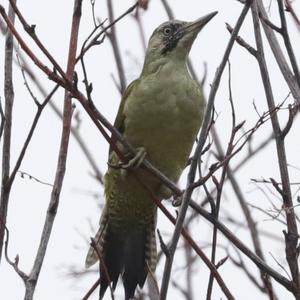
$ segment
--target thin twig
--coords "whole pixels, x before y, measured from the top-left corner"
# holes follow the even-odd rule
[[[62,77],[65,81],[66,79],[66,75],[65,73],[57,62],[49,52],[48,50],[43,44],[38,37],[35,32],[35,25],[29,25],[26,21],[22,14],[19,10],[14,0],[9,0],[10,3],[13,8],[14,11],[18,17],[18,18],[23,26],[24,30],[28,33],[42,51],[46,57],[47,57],[54,67]]]
[[[238,261],[231,256],[230,257],[231,262],[238,267],[243,270],[246,275],[249,279],[260,291],[265,293],[265,287],[261,285],[253,274],[248,268],[246,264],[244,262],[242,258],[240,253],[236,250],[236,254],[238,255],[239,259],[239,261]]]
[[[16,54],[18,64],[20,68],[24,82],[24,84],[26,88],[34,102],[39,108],[40,104],[37,99],[37,98],[34,94],[29,85],[25,74],[25,71],[21,64],[18,52]]]
[[[51,184],[47,182],[43,181],[32,175],[26,172],[19,170],[18,169],[18,173],[20,173],[21,178],[24,178],[26,175],[31,181],[32,179],[38,183],[40,183],[40,184],[49,186],[53,187],[53,184]]]
[[[268,20],[268,16],[265,10],[262,0],[256,0],[263,27],[267,38],[275,58],[283,76],[286,82],[289,87],[294,98],[299,104],[300,100],[300,89],[289,67],[281,49],[281,48],[273,31],[264,21],[264,20]]]
[[[103,175],[99,169],[99,167],[94,158],[92,154],[88,148],[77,126],[72,126],[71,128],[71,132],[76,141],[84,154],[84,155],[92,168],[94,173],[94,177],[101,183],[103,183]],[[24,60],[24,58],[22,58],[22,60],[24,71],[26,71],[30,78],[44,97],[47,97],[47,92],[40,81],[39,78],[34,75],[33,71],[30,67]],[[50,101],[49,105],[57,116],[61,119],[63,118],[62,113],[55,103],[53,102],[55,101]],[[56,86],[53,88],[56,89]]]
[[[296,115],[299,111],[299,105],[289,105],[288,110],[289,108],[289,117],[285,127],[282,129],[281,134],[281,139],[284,139],[289,132],[292,127],[294,120],[294,119]]]
[[[282,28],[281,28],[277,26],[267,18],[266,19],[262,16],[260,16],[261,20],[263,20],[263,22],[276,32],[280,34],[282,34]]]
[[[97,255],[99,260],[102,265],[106,279],[109,284],[109,288],[111,296],[111,299],[114,300],[114,295],[111,283],[111,278],[110,280],[109,272],[106,266],[102,255],[95,240],[92,237],[91,240],[91,245],[95,251]]]
[[[214,277],[218,283],[220,287],[228,299],[234,300],[235,299],[221,277],[216,268],[210,261],[209,259],[192,238],[186,230],[182,227],[180,232],[187,242],[208,267],[213,274]],[[149,192],[152,196],[152,199],[159,208],[164,214],[174,225],[178,223],[176,220],[165,207],[158,198],[156,198],[155,194],[154,196],[151,190],[147,188],[143,182],[139,180],[139,181]]]
[[[170,6],[167,1],[168,0],[161,0],[162,3],[169,19],[172,20],[174,19],[174,15]]]
[[[291,279],[290,275],[284,266],[281,264],[279,262],[273,255],[271,252],[269,252],[272,257],[274,260],[278,265],[285,273],[290,280],[292,280],[292,277]]]
[[[213,164],[209,167],[209,171],[205,175],[200,177],[197,181],[193,182],[190,186],[190,188],[194,189],[197,187],[201,186],[210,179],[213,174],[220,168],[230,160],[241,151],[251,138],[256,131],[260,128],[260,126],[269,120],[270,116],[280,108],[276,107],[273,111],[269,112],[269,111],[264,113],[256,123],[253,127],[248,130],[239,138],[235,141],[234,146],[233,144],[234,149],[231,153],[223,158],[224,159]],[[220,145],[220,142],[218,142],[218,138],[213,134],[214,135],[215,143]],[[236,128],[241,128],[241,126],[245,122],[241,122],[243,123],[238,124]],[[219,152],[221,148],[218,147]],[[244,140],[241,142],[242,138]]]
[[[99,286],[100,282],[100,278],[97,279],[97,280],[88,291],[82,299],[82,300],[86,300],[89,299],[89,298],[97,288]]]
[[[143,25],[140,14],[140,10],[141,9],[137,8],[135,14],[133,16],[137,24],[139,32],[140,38],[144,53],[146,52],[147,42],[146,44],[145,34],[144,30]]]
[[[1,119],[0,128],[0,142],[2,137],[4,127],[5,119],[5,117],[2,105],[1,96],[0,98],[0,115]]]
[[[0,13],[7,25],[10,31],[14,36],[18,42],[21,47],[31,59],[49,78],[57,83],[59,83],[59,85],[66,88],[68,83],[54,71],[53,71],[49,68],[40,60],[37,57],[33,52],[30,47],[26,44],[24,40],[20,35],[14,26],[14,25],[10,20],[6,14],[5,10],[1,4],[0,7]]]
[[[138,5],[138,2],[135,3],[135,4],[130,7],[122,14],[117,18],[111,22],[108,26],[105,27],[96,35],[94,37],[91,41],[83,50],[80,55],[83,55],[92,47],[99,44],[99,39],[102,35],[104,33],[109,29],[111,28],[118,22],[133,11],[135,10]],[[77,62],[80,58],[81,57],[77,57]]]
[[[249,247],[245,245],[242,241],[237,238],[236,234],[232,232],[223,224],[219,221],[215,219],[212,215],[194,201],[191,201],[189,205],[203,217],[211,223],[217,226],[218,228],[226,238],[242,252],[261,270],[265,272],[272,277],[289,291],[293,291],[293,286],[291,282],[286,278],[279,273],[268,265],[259,257],[249,249]]]
[[[194,287],[192,279],[193,273],[193,262],[195,261],[193,258],[192,254],[192,250],[187,241],[184,241],[184,246],[186,265],[186,291],[187,295],[186,300],[192,300],[194,299],[193,294],[193,287]],[[186,229],[189,233],[189,224],[188,222]]]
[[[109,33],[107,34],[111,43],[113,50],[114,55],[117,68],[119,77],[119,82],[121,94],[125,91],[126,87],[126,82],[125,73],[124,69],[120,50],[116,34],[116,26],[112,26]],[[114,12],[113,7],[112,0],[107,0],[107,4],[109,19],[110,23],[112,23],[114,19]]]
[[[282,0],[277,0],[280,18],[281,20],[281,30],[282,36],[284,40],[285,45],[290,61],[292,68],[294,72],[295,78],[298,84],[298,85],[300,89],[300,75],[299,68],[297,62],[292,45],[291,43],[289,34],[286,21],[284,9]]]
[[[291,0],[284,0],[285,2],[285,6],[287,11],[290,12],[293,18],[293,19],[298,27],[299,30],[300,28],[300,20],[295,11],[293,8],[291,1],[292,2]]]
[[[0,219],[0,227],[4,227],[6,233],[6,237],[4,249],[5,258],[8,263],[9,264],[13,267],[16,272],[25,283],[28,278],[28,275],[21,270],[20,270],[18,265],[19,261],[19,257],[20,256],[16,255],[14,262],[10,260],[8,253],[9,237],[9,231],[7,227],[4,223],[2,219]]]
[[[8,188],[12,188],[11,187],[15,178],[16,173],[17,173],[25,155],[27,149],[31,140],[41,115],[44,109],[52,97],[58,87],[57,85],[55,90],[54,88],[52,91],[46,98],[42,104],[39,104],[37,111],[32,123],[30,130],[24,143],[14,168],[10,175],[8,180],[7,182]]]
[[[231,108],[232,116],[232,128],[225,156],[229,156],[233,150],[233,143],[237,132],[236,127],[236,119],[235,112],[232,95],[231,80],[231,66],[228,60],[228,69],[229,77],[228,82],[229,96],[229,100]],[[228,160],[223,166],[220,178],[217,182],[216,187],[217,192],[215,209],[212,212],[216,219],[218,219],[220,210],[222,193],[226,175],[229,164]],[[217,241],[217,237],[218,231],[216,226],[214,226],[213,231],[212,243],[211,260],[212,263],[215,264],[216,254]],[[210,274],[207,291],[206,298],[208,300],[210,300],[212,295],[213,283],[214,277]]]
[[[256,53],[257,51],[240,36],[237,36],[236,38],[236,42],[241,46],[246,49],[249,53],[255,57],[256,57]],[[233,29],[230,24],[226,23],[226,27],[230,34],[232,33]]]

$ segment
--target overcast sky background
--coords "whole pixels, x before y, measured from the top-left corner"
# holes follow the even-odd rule
[[[83,268],[89,237],[94,234],[90,224],[96,229],[100,213],[99,205],[103,204],[103,189],[89,174],[91,169],[75,140],[71,138],[65,179],[59,207],[49,245],[34,298],[40,300],[65,299],[80,299],[98,277],[96,273],[78,280],[65,277],[68,266],[75,265],[79,268]],[[52,187],[17,176],[13,186],[9,205],[7,225],[10,231],[9,253],[12,260],[17,253],[20,257],[19,267],[26,272],[31,269],[38,245]],[[236,0],[185,1],[171,0],[171,4],[178,19],[190,21],[216,10],[220,13],[207,25],[198,37],[191,52],[193,63],[199,77],[203,76],[205,62],[207,66],[206,96],[230,36],[225,27],[225,21],[234,26],[243,6]],[[69,0],[35,1],[24,0],[17,2],[29,24],[36,24],[36,32],[62,67],[66,66],[73,1]],[[246,120],[246,128],[251,128],[258,119],[252,103],[254,99],[259,112],[264,112],[267,108],[257,63],[244,49],[235,45],[230,57],[232,69],[232,87],[238,122]],[[61,132],[61,122],[48,106],[43,113],[20,170],[27,172],[45,182],[52,183],[54,179]],[[85,58],[90,81],[94,84],[93,99],[99,110],[113,123],[120,97],[111,76],[118,77],[110,43],[107,38],[103,44],[91,50]],[[271,177],[279,179],[273,143],[237,174],[248,201],[258,206],[269,207],[266,198],[250,182],[250,178]],[[24,86],[20,71],[15,67],[15,97],[12,145],[12,167],[26,137],[35,112],[35,106]],[[137,77],[141,71],[144,55],[135,21],[131,16],[126,16],[116,27],[128,84]],[[108,147],[106,142],[86,115],[79,103],[74,102],[82,120],[80,130],[99,165],[100,169],[105,173]],[[233,294],[239,299],[266,299],[246,278],[244,274],[226,263],[220,271]],[[224,147],[226,147],[231,128],[230,109],[228,99],[228,72],[226,68],[216,99],[216,108],[219,115],[217,125]],[[0,299],[22,299],[24,295],[23,282],[3,258],[0,270]],[[168,19],[160,1],[152,0],[147,11],[141,13],[147,39],[158,25]],[[286,97],[289,91],[267,46],[266,53],[273,83],[275,98],[278,104]],[[297,118],[287,141],[287,151],[289,163],[300,168],[299,118]],[[271,256],[269,251],[284,265],[284,248],[282,244],[266,239],[263,245],[267,261],[278,271],[282,272]],[[203,299],[206,294],[208,271],[200,260],[195,265],[199,274],[194,283],[195,299]],[[93,27],[89,1],[83,1],[83,12],[80,30],[80,46]],[[195,239],[204,247],[211,239],[211,225],[199,219]],[[230,211],[238,219],[242,214],[231,190],[227,188],[222,212]],[[256,212],[255,217],[259,227],[275,233],[282,238],[281,230],[285,227],[266,220],[265,215]],[[251,14],[249,13],[240,33],[250,44],[254,46]],[[300,48],[300,36],[291,19],[287,17],[296,55]],[[160,215],[158,226],[167,241],[173,226]],[[115,1],[115,18],[125,11],[134,2],[129,0]],[[96,16],[103,20],[107,18],[106,1],[97,0],[96,5]],[[271,133],[269,123],[259,130],[253,143],[257,144]],[[252,246],[248,234],[241,229],[232,226],[237,236]],[[33,67],[49,92],[53,85],[37,68]],[[0,70],[3,70],[4,37],[0,36]],[[177,267],[182,265],[177,261],[173,268],[173,279],[183,282]],[[275,284],[276,290],[282,299],[292,299],[291,295]],[[273,21],[278,22],[277,5],[274,0],[270,12]],[[63,91],[59,90],[54,97],[55,103],[62,107]],[[292,181],[299,181],[300,170],[290,169]],[[225,298],[215,283],[214,299]],[[182,299],[172,287],[168,299]],[[233,166],[245,156],[245,151],[232,161]],[[292,3],[299,16],[300,8],[299,0]],[[157,277],[161,280],[163,263],[157,269]],[[26,41],[36,49],[29,37],[22,33]],[[228,242],[220,236],[220,243],[228,247]],[[219,250],[217,259],[224,257],[225,253]],[[0,71],[0,82],[3,87],[3,71]],[[249,262],[250,269],[257,275],[255,267]],[[0,0],[3,6],[8,7],[8,1]],[[39,100],[44,98],[33,88]],[[287,114],[281,113],[282,125]],[[2,104],[4,95],[1,87],[0,93]],[[123,291],[119,284],[116,295]],[[90,299],[98,299],[97,291]],[[16,26],[22,32],[20,22]],[[90,194],[98,194],[97,200]],[[49,65],[47,61],[43,56],[43,61]],[[270,1],[264,1],[267,6]]]

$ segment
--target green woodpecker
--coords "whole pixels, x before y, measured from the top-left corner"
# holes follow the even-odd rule
[[[216,15],[215,11],[193,22],[186,22],[174,20],[163,23],[154,31],[149,41],[142,72],[139,78],[129,85],[123,96],[115,122],[115,126],[124,136],[131,145],[138,149],[138,155],[132,160],[136,166],[125,171],[115,166],[119,164],[120,160],[116,153],[110,150],[109,159],[109,167],[105,177],[105,192],[106,202],[100,221],[100,227],[95,238],[102,258],[100,264],[100,299],[102,298],[109,284],[115,289],[120,273],[125,290],[125,299],[132,299],[137,285],[142,287],[149,272],[153,274],[155,270],[157,257],[155,232],[157,208],[153,200],[153,194],[162,199],[169,198],[173,193],[153,175],[144,169],[136,167],[144,157],[171,180],[177,182],[187,163],[195,139],[201,125],[204,107],[203,98],[198,83],[192,79],[187,68],[187,58],[192,45],[197,35],[204,26]],[[95,263],[99,258],[95,250],[91,246],[86,259],[87,268]],[[121,145],[117,143],[118,148],[122,149]]]

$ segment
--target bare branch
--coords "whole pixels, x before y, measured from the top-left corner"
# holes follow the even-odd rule
[[[288,110],[289,108],[289,117],[285,127],[282,129],[281,134],[281,139],[284,139],[289,132],[293,124],[294,118],[299,111],[299,104],[298,106],[297,103],[294,105],[289,105]]]
[[[13,74],[13,36],[11,32],[7,31],[6,35],[5,46],[4,69],[4,83],[5,105],[5,110],[3,120],[5,119],[5,123],[3,125],[3,137],[2,160],[2,178],[1,185],[0,208],[0,218],[5,226],[6,224],[6,219],[7,215],[8,205],[10,194],[10,189],[7,183],[9,179],[10,168],[11,142],[12,114],[14,99]],[[4,226],[0,226],[0,262],[1,260],[4,237]],[[11,5],[10,4],[7,20],[13,24],[15,19],[15,15]]]
[[[43,110],[46,106],[56,91],[58,87],[57,85],[56,88],[52,90],[52,91],[46,98],[42,104],[38,104],[38,109],[33,121],[29,132],[22,148],[18,158],[15,166],[7,182],[7,184],[8,188],[12,188],[11,187],[15,178],[16,173],[17,173],[25,155],[27,149],[31,140]]]
[[[18,265],[19,261],[19,257],[20,256],[16,255],[14,262],[10,260],[8,253],[9,235],[9,231],[7,227],[4,223],[2,219],[0,219],[0,224],[1,228],[3,226],[5,230],[6,234],[5,246],[4,248],[5,258],[8,263],[9,264],[13,267],[16,272],[24,282],[25,283],[28,279],[28,275],[23,272],[23,271],[19,269]]]
[[[239,259],[239,261],[235,259],[231,256],[230,255],[230,259],[234,265],[235,265],[244,271],[246,275],[249,279],[257,288],[263,292],[265,292],[265,289],[251,272],[247,267],[242,258],[240,253],[237,250],[236,253],[238,255]]]
[[[228,78],[229,99],[232,115],[232,128],[225,156],[229,156],[233,150],[233,145],[236,133],[237,133],[236,126],[236,117],[235,112],[232,95],[231,78],[231,66],[228,60]],[[216,186],[217,193],[216,200],[216,204],[215,208],[212,213],[216,219],[218,219],[221,205],[221,199],[226,175],[229,165],[229,160],[223,165],[221,175],[219,181],[213,178],[212,178]],[[217,241],[217,237],[218,231],[216,226],[214,226],[213,231],[212,243],[211,262],[215,265]],[[212,274],[210,274],[207,291],[206,298],[207,300],[211,299],[212,292],[213,286],[213,278]]]
[[[86,300],[89,299],[89,298],[99,285],[100,283],[100,278],[99,278],[88,291],[82,299],[82,300]]]
[[[287,26],[285,15],[284,11],[283,2],[282,0],[277,0],[280,18],[281,20],[281,32],[287,51],[291,64],[292,68],[294,72],[295,78],[298,84],[299,89],[300,87],[300,75],[299,68],[297,62],[292,45],[290,39]]]
[[[286,9],[289,13],[290,12],[293,18],[293,19],[298,26],[298,29],[300,29],[300,20],[296,13],[295,12],[292,5],[292,1],[290,0],[284,0]]]
[[[296,219],[293,207],[293,203],[291,193],[289,176],[286,157],[284,140],[280,137],[282,136],[277,114],[275,112],[271,117],[272,126],[274,133],[276,144],[279,169],[281,175],[282,187],[283,192],[282,197],[284,208],[289,210],[286,214],[288,232],[286,234],[286,257],[292,274],[293,282],[295,288],[293,292],[296,298],[300,298],[300,282],[298,260],[298,253],[297,249],[298,243],[298,231]],[[252,5],[252,15],[258,54],[257,58],[261,74],[269,109],[271,110],[275,107],[271,85],[264,54],[264,52],[260,28],[258,13],[258,8],[256,4],[260,2],[259,0]],[[260,7],[259,11],[262,11]]]
[[[70,95],[66,90],[64,102],[63,127],[59,154],[55,179],[44,225],[38,250],[35,259],[32,270],[26,283],[25,300],[31,300],[33,296],[39,276],[47,249],[59,202],[60,193],[62,188],[66,165],[66,161],[68,152],[69,138],[71,129],[72,109],[72,104]],[[72,25],[70,38],[68,62],[66,75],[66,79],[71,81],[73,77],[74,68],[76,61],[77,42],[81,15],[81,8],[82,0],[74,0],[74,5]]]
[[[262,24],[267,38],[275,58],[282,73],[289,87],[294,98],[297,102],[300,102],[300,89],[287,63],[276,37],[273,31],[263,20],[269,19],[268,18],[268,17],[263,4],[261,0],[257,0],[257,4],[260,16],[262,20]]]
[[[169,19],[172,20],[174,19],[174,15],[172,10],[170,6],[167,1],[168,0],[161,0],[162,3]]]
[[[47,49],[43,44],[38,37],[35,32],[35,25],[29,25],[26,21],[22,14],[19,10],[14,1],[15,0],[9,0],[10,3],[14,11],[18,17],[24,29],[28,34],[35,42],[41,50],[53,65],[56,71],[62,76],[63,80],[67,79],[65,73]]]
[[[1,119],[0,128],[0,142],[2,137],[4,127],[5,119],[4,110],[3,112],[1,97],[0,98],[0,115]]]
[[[137,7],[135,14],[133,16],[135,20],[136,21],[140,36],[141,43],[143,48],[144,52],[146,52],[147,43],[146,42],[145,34],[143,25],[142,20],[140,15],[140,11]]]
[[[92,47],[99,44],[99,39],[103,34],[104,33],[122,19],[136,9],[138,2],[137,2],[129,8],[121,15],[110,23],[109,25],[105,27],[99,32],[83,50],[80,55],[83,55]],[[81,57],[77,57],[76,61],[78,61],[80,58]]]
[[[256,49],[255,49],[246,42],[242,37],[238,36],[236,38],[236,42],[241,46],[246,49],[249,53],[255,57],[256,57],[257,52]],[[233,30],[233,29],[230,24],[226,23],[226,27],[227,29],[230,33],[231,34]]]
[[[20,173],[20,177],[23,178],[27,177],[30,179],[28,180],[33,180],[40,184],[49,186],[53,187],[53,184],[51,184],[47,182],[43,181],[32,175],[26,172],[19,170],[18,169],[18,173]]]
[[[227,287],[222,278],[218,272],[215,266],[213,265],[205,254],[191,237],[188,233],[184,228],[181,228],[181,233],[187,242],[193,249],[197,254],[203,261],[212,272],[220,287],[228,299],[235,299]],[[160,200],[155,197],[150,189],[147,188],[143,183],[144,182],[138,181],[144,186],[148,189],[149,193],[151,193],[153,201],[155,201],[156,204],[159,208],[164,214],[174,225],[177,223],[176,220],[169,212],[161,202]]]
[[[101,253],[96,242],[92,237],[91,239],[91,245],[94,249],[95,250],[99,260],[101,263],[104,270],[104,273],[106,277],[107,282],[109,282],[109,286],[111,297],[112,300],[115,300],[114,295],[111,283],[111,279],[110,279],[108,270],[105,264]]]
[[[293,291],[293,286],[290,281],[275,270],[269,266],[260,258],[247,247],[242,241],[237,238],[236,234],[230,231],[226,226],[216,219],[209,213],[195,202],[191,201],[189,205],[203,217],[211,223],[217,226],[224,236],[229,240],[242,252],[255,264],[256,264],[258,268],[268,274],[272,277],[289,291]]]
[[[126,81],[124,69],[120,51],[119,46],[117,39],[116,32],[116,27],[112,26],[109,33],[107,34],[111,43],[113,50],[114,55],[119,77],[119,81],[121,92],[122,95],[126,88]],[[110,23],[112,23],[114,19],[114,14],[112,0],[107,0],[107,3],[109,18]]]

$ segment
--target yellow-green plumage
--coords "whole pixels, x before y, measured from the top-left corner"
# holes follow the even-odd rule
[[[186,164],[198,131],[201,125],[203,112],[203,100],[199,86],[190,76],[186,65],[188,53],[195,38],[200,30],[214,15],[214,13],[192,23],[177,21],[166,22],[156,29],[150,39],[141,76],[129,86],[124,94],[115,123],[116,128],[121,132],[132,146],[146,148],[146,157],[152,164],[173,181],[177,182]],[[108,281],[104,274],[103,263],[100,267],[101,279],[100,299],[104,294],[105,290],[111,280],[115,288],[120,272],[122,276],[125,289],[125,299],[130,299],[133,295],[137,284],[143,287],[148,271],[154,272],[156,265],[156,243],[155,238],[156,216],[157,210],[149,190],[155,195],[161,198],[169,197],[168,189],[161,184],[159,180],[146,170],[140,168],[126,171],[110,167],[105,176],[105,187],[106,205],[102,214],[100,225],[96,238],[110,276]],[[96,253],[90,248],[85,264],[89,266],[98,260]],[[118,156],[110,151],[110,164],[116,165],[120,162]]]

